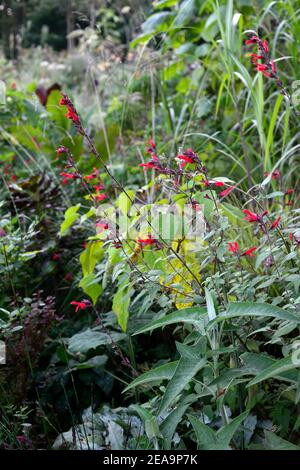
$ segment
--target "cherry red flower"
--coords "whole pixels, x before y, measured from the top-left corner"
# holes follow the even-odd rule
[[[294,193],[294,189],[287,189],[285,193],[286,195],[290,195]]]
[[[281,216],[280,216],[271,224],[270,229],[271,230],[277,227],[278,226],[281,219]]]
[[[258,222],[260,222],[260,218],[259,215],[256,214],[246,209],[242,211],[242,212],[247,216],[243,219],[251,223]]]
[[[60,175],[61,176],[65,179],[63,179],[63,184],[68,184],[66,183],[70,180],[78,179],[80,177],[77,173],[73,173],[61,172]]]
[[[208,186],[213,185],[217,187],[222,187],[226,184],[220,181],[210,180],[205,180],[204,183],[205,186],[210,187]]]
[[[254,251],[258,248],[255,246],[247,250],[243,253],[240,255],[244,257],[245,256],[250,256],[250,257],[254,256]]]
[[[223,198],[229,195],[235,188],[235,186],[231,186],[227,188],[223,191],[219,193],[219,195],[222,199]]]
[[[92,173],[88,175],[86,175],[85,174],[84,179],[88,181],[93,179],[97,178],[99,174],[99,170],[96,168],[94,168]]]
[[[99,202],[105,200],[107,197],[107,195],[103,193],[99,194],[97,194],[93,197]]]
[[[60,254],[56,252],[57,253],[53,253],[51,257],[52,260],[58,260],[62,257],[61,256]]]
[[[234,241],[236,242],[229,242],[228,245],[229,245],[228,252],[232,252],[234,254],[238,252],[239,251],[239,247],[238,242]]]
[[[101,184],[97,184],[99,185],[94,185],[94,187],[96,191],[97,192],[98,192],[103,189],[104,189],[104,186]]]
[[[75,313],[76,313],[80,310],[84,310],[92,305],[90,301],[85,299],[83,299],[83,300],[79,302],[75,301],[71,301],[70,304],[71,305],[76,307],[75,309]]]

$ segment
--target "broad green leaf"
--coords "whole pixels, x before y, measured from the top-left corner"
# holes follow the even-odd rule
[[[300,450],[300,447],[294,444],[293,444],[286,440],[269,431],[266,430],[264,431],[265,435],[264,448],[268,450]]]
[[[84,354],[88,352],[101,346],[105,346],[111,344],[112,340],[116,342],[124,339],[125,335],[117,332],[113,332],[109,335],[101,331],[100,332],[98,327],[97,327],[92,329],[88,328],[88,329],[82,332],[76,334],[71,337],[68,341],[68,348],[71,353],[80,353]]]
[[[175,408],[166,418],[160,426],[160,431],[164,438],[164,448],[168,450],[171,448],[171,444],[173,436],[176,430],[177,426],[185,412],[191,403],[197,399],[197,395],[193,395],[189,397],[182,402],[178,404]]]
[[[102,260],[104,255],[104,251],[102,247],[102,242],[100,241],[98,242],[89,242],[87,245],[86,249],[81,253],[80,257],[80,261],[82,268],[83,275],[84,277],[88,275],[93,273],[96,264]]]
[[[159,412],[160,414],[167,410],[172,403],[189,383],[192,378],[206,365],[206,359],[204,358],[197,357],[193,359],[190,357],[181,357],[179,361],[173,376],[170,380],[167,386],[161,402]]]
[[[64,106],[60,106],[59,102],[61,98],[61,94],[59,90],[53,90],[49,95],[47,99],[47,101],[46,108],[49,114],[51,119],[61,128],[66,130],[70,127],[70,123],[69,119],[65,117],[66,111],[67,113],[67,108]]]
[[[113,300],[112,311],[116,314],[119,324],[124,332],[125,332],[127,328],[127,324],[129,313],[130,298],[132,293],[132,289],[130,285],[127,280],[121,284],[118,289],[114,296]]]
[[[176,368],[178,364],[178,361],[174,361],[160,366],[153,369],[142,374],[138,377],[130,384],[126,387],[123,393],[131,389],[131,388],[145,384],[150,385],[154,382],[158,384],[163,380],[170,379],[174,374]]]
[[[103,290],[102,285],[99,284],[96,279],[96,277],[93,273],[87,275],[82,278],[79,284],[79,288],[80,286],[86,294],[91,298],[94,305],[95,305],[99,297],[102,293]]]
[[[201,450],[209,450],[214,449],[217,444],[216,435],[215,431],[213,430],[208,426],[203,423],[198,419],[194,416],[190,415],[188,415],[188,417],[191,423],[196,434],[197,442],[197,448]]]
[[[275,363],[265,369],[260,373],[253,379],[248,383],[247,387],[249,387],[258,383],[262,381],[273,377],[274,378],[278,377],[281,374],[290,370],[296,369],[296,366],[293,360],[291,355],[280,360],[276,360]]]
[[[171,17],[172,19],[173,13],[171,12],[158,12],[160,13],[155,13],[147,18],[147,19],[142,25],[142,30],[144,34],[148,34],[153,33],[160,32],[168,29],[168,27]]]
[[[179,9],[177,13],[172,26],[178,27],[190,22],[193,18],[196,12],[196,1],[194,0],[184,0],[181,4]]]
[[[61,236],[65,234],[67,230],[71,227],[78,218],[79,216],[78,211],[81,205],[80,203],[75,206],[73,206],[67,209],[64,216],[64,220],[60,228],[60,234]]]
[[[233,302],[235,303],[230,303],[226,313],[220,315],[213,321],[209,323],[208,328],[210,328],[217,322],[223,321],[231,318],[247,316],[264,317],[271,317],[282,320],[286,320],[294,322],[298,324],[300,323],[300,319],[294,314],[288,311],[276,306],[269,304],[264,303],[238,302]]]
[[[249,413],[249,411],[247,410],[235,418],[231,420],[228,424],[219,429],[216,434],[217,438],[218,443],[223,443],[225,446],[229,444],[233,436]]]
[[[209,427],[193,416],[189,414],[189,419],[195,431],[197,439],[197,445],[198,449],[203,450],[230,450],[230,442],[243,421],[248,415],[249,411],[246,411],[240,415],[232,420],[232,421],[221,428],[216,432]]]
[[[252,353],[247,352],[240,355],[245,368],[248,370],[251,375],[258,375],[277,363],[278,361],[271,357],[266,354],[262,354]],[[293,370],[288,370],[290,371],[285,371],[278,373],[277,378],[292,383],[297,383],[298,377],[298,372]]]
[[[209,321],[215,320],[216,316],[215,308],[212,296],[210,292],[207,288],[205,288],[205,292],[207,311]]]
[[[169,325],[182,322],[184,323],[193,324],[201,322],[207,314],[206,308],[200,307],[192,307],[176,311],[164,317],[154,321],[135,332],[134,335],[143,333],[155,330],[155,329],[163,327]]]

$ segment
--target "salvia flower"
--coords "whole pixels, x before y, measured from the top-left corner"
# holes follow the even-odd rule
[[[68,148],[64,146],[61,146],[57,148],[56,153],[57,155],[66,154],[68,155],[70,152]]]
[[[280,216],[271,224],[270,229],[271,230],[277,227],[278,226],[281,219],[281,216]]]
[[[88,181],[93,179],[97,178],[99,174],[99,170],[97,168],[93,168],[93,172],[91,174],[87,175],[84,176],[84,179]]]
[[[60,176],[64,177],[63,178],[63,184],[67,184],[69,180],[72,180],[80,178],[80,175],[76,173],[72,173],[62,172],[61,171]]]
[[[59,104],[67,107],[67,112],[65,116],[66,118],[70,119],[73,123],[77,131],[82,135],[84,135],[84,130],[81,123],[79,116],[72,102],[69,98],[65,93],[61,93],[62,98],[60,100]]]
[[[281,94],[288,96],[288,94],[284,88],[283,84],[279,78],[277,72],[276,66],[274,62],[270,57],[269,52],[269,48],[267,40],[261,40],[257,35],[253,35],[251,38],[245,41],[246,46],[247,44],[252,46],[256,44],[258,49],[258,54],[254,53],[251,54],[251,61],[255,66],[256,70],[260,72],[265,76],[272,79],[276,80],[276,85],[281,89]]]
[[[235,186],[230,186],[223,191],[219,193],[219,195],[222,199],[223,198],[229,195],[235,188]]]
[[[83,299],[83,300],[79,302],[75,301],[71,301],[70,304],[71,305],[76,307],[75,309],[75,313],[76,313],[80,310],[85,310],[87,308],[92,306],[92,304],[89,300]]]
[[[137,242],[142,248],[146,246],[152,246],[157,249],[158,249],[162,248],[162,244],[156,239],[151,236],[153,235],[150,235],[145,238],[138,239]]]
[[[228,252],[232,252],[234,254],[238,253],[239,249],[239,247],[238,242],[234,241],[236,242],[230,242],[228,243],[229,249],[228,247]]]
[[[253,257],[254,255],[254,251],[258,248],[255,246],[251,248],[246,250],[246,251],[241,254],[242,257],[244,257],[248,256]]]
[[[260,214],[256,214],[246,209],[242,211],[246,216],[244,219],[250,223],[256,223],[254,222],[261,223],[263,222],[263,218],[268,212],[266,211],[259,215]]]

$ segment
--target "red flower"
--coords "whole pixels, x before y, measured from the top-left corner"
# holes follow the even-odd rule
[[[53,253],[51,257],[52,260],[59,260],[61,256],[59,253]]]
[[[239,251],[239,247],[238,242],[234,241],[236,242],[229,242],[228,245],[229,245],[228,252],[232,252],[234,254],[238,252]]]
[[[144,246],[156,244],[157,242],[156,238],[155,240],[150,234],[147,238],[143,239],[138,239],[137,241],[140,245]]]
[[[99,185],[94,185],[94,187],[96,191],[97,192],[98,192],[103,189],[104,189],[104,186],[101,184],[97,184]]]
[[[78,179],[79,177],[79,175],[75,173],[70,173],[62,172],[61,174],[60,172],[60,177],[61,175],[64,179],[63,180],[63,184],[67,184],[68,180]]]
[[[252,256],[250,257],[254,256],[253,252],[255,251],[257,247],[255,247],[257,246],[253,247],[247,250],[243,253],[242,252],[241,256]]]
[[[286,189],[288,190],[284,193],[287,195],[290,195],[294,193],[294,189]]]
[[[270,229],[271,230],[277,227],[281,219],[281,216],[280,216],[271,224]]]
[[[61,95],[62,97],[60,100],[59,104],[67,107],[67,113],[65,117],[71,120],[80,134],[84,135],[84,132],[80,119],[76,110],[72,102],[68,97],[66,94],[62,93]]]
[[[150,138],[147,143],[149,146],[146,151],[149,153],[150,153],[155,150],[156,146],[156,145],[153,139],[151,138]]]
[[[85,175],[84,178],[86,180],[91,180],[97,178],[99,174],[99,170],[96,168],[94,168],[92,173],[88,175]]]
[[[251,223],[256,222],[260,222],[260,216],[250,211],[245,209],[245,210],[241,211],[247,216],[242,220],[245,220]]]
[[[186,162],[187,163],[194,163],[194,159],[193,158],[182,154],[183,155],[178,155],[176,158],[180,159]]]
[[[101,194],[97,194],[93,197],[98,201],[102,201],[106,199],[107,197],[107,195],[103,193]]]
[[[227,188],[223,191],[219,193],[219,195],[222,199],[223,198],[229,195],[235,188],[235,186],[231,186]]]
[[[209,180],[205,180],[204,183],[204,185],[208,187],[208,186],[213,185],[217,187],[223,187],[225,184],[223,182],[219,181]]]
[[[84,310],[92,305],[90,301],[84,299],[80,302],[74,301],[70,302],[70,305],[76,306],[75,311],[76,314],[79,310]]]

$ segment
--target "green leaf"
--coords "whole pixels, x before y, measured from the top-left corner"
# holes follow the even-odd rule
[[[295,445],[284,439],[269,431],[265,430],[264,433],[265,435],[264,448],[270,450],[300,450],[299,446]]]
[[[78,211],[81,205],[80,203],[67,209],[64,216],[64,220],[60,228],[60,236],[64,235],[67,230],[71,227],[78,218],[79,216]]]
[[[130,299],[132,293],[132,289],[130,285],[127,280],[121,284],[118,289],[114,296],[113,300],[112,311],[117,315],[118,322],[124,332],[127,328],[127,323],[129,315],[129,311]]]
[[[109,335],[101,331],[97,327],[92,329],[88,328],[88,329],[80,333],[73,335],[68,341],[68,348],[71,353],[80,353],[84,354],[92,350],[105,345],[111,344],[112,340],[116,342],[124,339],[125,335],[117,332],[113,332]]]
[[[79,284],[79,288],[80,286],[84,292],[85,293],[91,298],[94,305],[95,305],[99,297],[102,294],[103,290],[102,285],[101,285],[97,282],[96,277],[94,274],[88,274],[82,278]]]
[[[244,420],[248,415],[249,414],[249,410],[247,410],[235,418],[231,420],[228,424],[218,430],[216,434],[217,437],[217,441],[225,446],[229,445],[229,444],[235,433]]]
[[[203,423],[198,419],[192,415],[188,415],[188,417],[191,423],[196,434],[197,444],[197,448],[201,450],[210,450],[214,449],[215,451],[215,447],[217,443],[216,437],[216,433],[209,427]]]
[[[123,393],[137,386],[145,384],[151,384],[154,382],[158,384],[163,380],[170,379],[174,374],[176,368],[178,364],[178,361],[174,361],[157,367],[153,369],[142,374],[138,377],[130,384],[126,387]]]
[[[195,0],[184,0],[180,6],[180,7],[177,13],[172,26],[178,27],[190,22],[193,18],[196,12],[196,4]]]
[[[144,34],[148,34],[152,33],[160,32],[168,29],[168,27],[170,20],[174,13],[170,12],[160,12],[158,13],[154,13],[153,15],[149,16],[147,20],[142,24],[142,30]]]
[[[164,317],[154,321],[138,330],[133,334],[135,335],[155,330],[155,329],[180,322],[186,323],[190,324],[201,323],[207,314],[206,308],[200,307],[189,307],[191,308],[182,309],[178,311],[173,312],[170,314]]]
[[[215,323],[226,320],[230,318],[241,317],[245,316],[266,317],[271,317],[282,320],[286,320],[294,322],[298,324],[300,323],[300,318],[288,311],[276,306],[269,304],[263,303],[237,302],[233,302],[235,303],[230,303],[226,313],[218,316],[215,320],[209,323],[208,328],[212,327]]]
[[[92,274],[97,263],[102,260],[104,255],[104,251],[102,247],[102,242],[100,241],[98,242],[89,242],[87,245],[86,249],[81,253],[80,257],[80,261],[82,268],[83,275],[84,277],[90,274]]]
[[[185,400],[181,403],[179,403],[171,413],[169,413],[167,417],[160,426],[160,431],[164,438],[164,448],[168,450],[171,448],[171,444],[173,436],[176,430],[177,426],[186,410],[193,400],[194,402],[197,398],[194,394],[192,397],[190,396]]]
[[[61,128],[66,130],[69,128],[70,124],[69,120],[65,116],[67,110],[65,106],[58,105],[61,98],[61,94],[59,90],[53,90],[48,97],[47,100],[46,108],[49,114],[50,118],[51,119]]]
[[[241,424],[248,415],[249,411],[246,411],[234,419],[229,423],[221,428],[216,432],[209,427],[193,416],[189,414],[189,419],[193,427],[196,434],[197,440],[197,448],[201,450],[229,450],[231,449],[229,445],[236,431],[237,431]]]
[[[207,362],[205,358],[200,359],[200,355],[193,357],[190,355],[186,356],[182,356],[178,363],[175,371],[167,386],[161,402],[159,412],[160,414],[164,412],[178,396],[189,383],[192,378],[198,373],[200,369],[204,367]]]
[[[267,379],[277,377],[284,372],[294,369],[296,369],[296,366],[293,361],[292,356],[288,356],[280,360],[276,360],[275,363],[265,369],[260,373],[253,379],[248,383],[247,387],[249,387]]]
[[[262,354],[252,353],[247,352],[240,355],[245,368],[249,370],[249,374],[253,375],[257,375],[273,365],[277,364],[277,360],[271,357],[266,354]],[[281,372],[276,376],[282,380],[287,381],[293,383],[297,383],[298,377],[298,372],[291,370],[287,371]]]

